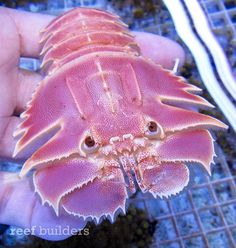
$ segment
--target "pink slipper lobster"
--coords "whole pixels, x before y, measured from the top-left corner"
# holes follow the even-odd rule
[[[69,214],[98,221],[106,216],[112,220],[117,212],[124,211],[128,196],[139,187],[142,192],[149,192],[155,197],[168,197],[181,191],[189,183],[189,171],[185,163],[192,162],[201,163],[210,174],[210,165],[215,154],[211,135],[207,128],[226,128],[226,125],[214,118],[189,110],[191,106],[212,107],[211,104],[196,94],[202,90],[189,84],[182,78],[141,55],[139,47],[125,24],[120,21],[119,17],[107,12],[95,9],[78,8],[70,11],[52,21],[42,32],[42,69],[46,75],[37,88],[26,111],[20,116],[24,119],[16,131],[15,136],[21,135],[16,146],[14,156],[26,151],[31,151],[31,155],[24,164],[20,174],[21,178],[32,170],[35,190],[41,198],[43,203],[47,202],[60,217],[60,211],[65,211]]]

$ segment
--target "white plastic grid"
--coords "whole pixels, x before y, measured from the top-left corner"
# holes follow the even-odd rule
[[[148,195],[139,195],[136,199],[131,199],[131,203],[135,205],[139,208],[143,208],[148,214],[151,220],[155,219],[158,221],[153,239],[153,243],[151,247],[229,247],[236,247],[236,189],[235,185],[236,181],[236,174],[233,176],[225,157],[220,148],[217,149],[218,158],[215,160],[216,164],[213,168],[213,173],[210,179],[197,167],[192,168],[195,175],[194,180],[195,183],[190,190],[185,191],[178,196],[167,200],[156,200]],[[225,14],[227,11],[226,1],[222,2],[218,0],[214,1],[210,0],[200,0],[203,6],[211,23],[213,31],[217,32],[225,27],[219,25],[220,21],[216,22],[214,18],[223,16],[223,20],[228,22],[227,29],[231,30],[231,34],[235,34],[235,24],[229,22],[233,14]],[[168,36],[173,39],[177,37],[174,26],[165,10],[164,17],[168,16],[164,25],[158,17],[152,21],[144,22],[135,22],[135,29],[150,31]],[[54,2],[54,6],[48,4],[48,10],[53,9],[60,10],[57,12],[63,12],[65,8],[78,6],[78,1],[47,1]],[[22,59],[21,64],[22,67],[34,70],[38,68],[38,60]],[[230,13],[234,13],[235,8],[231,8]],[[93,1],[93,5],[98,3],[100,1]],[[230,39],[229,43],[234,40],[236,36],[234,35],[234,39]],[[106,6],[111,10],[112,6]]]
[[[235,31],[236,23],[236,15],[235,17],[236,11],[236,1],[218,0],[200,0],[200,2],[205,11],[207,15],[213,31],[219,29],[226,28],[224,27],[229,28],[232,33],[233,40],[236,41],[236,29]],[[231,3],[230,5],[228,4]]]

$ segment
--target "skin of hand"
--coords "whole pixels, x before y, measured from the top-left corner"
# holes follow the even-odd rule
[[[26,12],[5,8],[0,8],[0,23],[2,24],[0,28],[0,157],[5,160],[11,160],[16,141],[13,137],[13,133],[16,127],[20,122],[19,114],[25,110],[27,102],[29,101],[36,86],[41,81],[41,76],[39,73],[19,68],[20,57],[38,58],[40,53],[39,38],[39,31],[43,29],[54,17],[54,16]],[[67,215],[61,215],[57,217],[52,208],[47,205],[42,205],[38,195],[34,191],[31,176],[20,179],[16,173],[13,173],[0,171],[0,223],[7,224],[30,229],[32,234],[50,240],[63,240],[72,234],[49,235],[42,232],[42,228],[56,228],[60,225],[61,229],[70,227],[70,229],[77,230],[83,228],[86,224],[82,219]],[[172,70],[177,57],[182,65],[184,61],[184,51],[178,44],[166,38],[152,34],[139,32],[134,32],[137,42],[141,49],[142,55],[151,59],[165,68]]]

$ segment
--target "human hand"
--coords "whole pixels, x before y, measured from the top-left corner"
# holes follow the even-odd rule
[[[26,70],[19,68],[19,63],[20,57],[38,58],[40,50],[39,41],[39,31],[45,27],[54,17],[48,15],[36,14],[4,8],[0,8],[0,22],[2,25],[0,28],[0,125],[0,157],[9,160],[12,156],[16,141],[13,137],[13,133],[16,127],[20,122],[19,114],[25,110],[26,104],[30,99],[33,91],[42,77],[39,73]],[[8,224],[30,229],[36,226],[36,230],[32,229],[34,235],[41,236],[46,239],[55,240],[63,239],[71,235],[41,235],[38,227],[47,228],[53,228],[60,225],[62,228],[68,226],[71,228],[82,229],[86,223],[82,219],[73,217],[61,215],[57,217],[52,208],[47,205],[43,206],[38,196],[34,192],[31,176],[20,180],[17,174],[6,172],[0,172],[0,223]],[[180,59],[180,65],[184,61],[184,52],[180,46],[168,39],[147,33],[135,32],[136,40],[140,47],[143,56],[148,57],[157,63],[168,69],[172,69],[176,58]]]

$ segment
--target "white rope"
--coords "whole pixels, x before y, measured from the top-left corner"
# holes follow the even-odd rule
[[[191,27],[188,17],[180,0],[163,0],[171,15],[175,26],[176,30],[180,37],[188,47],[193,55],[202,79],[208,91],[211,95],[224,114],[235,131],[236,131],[236,109],[232,102],[228,98],[219,84],[215,76],[211,66],[211,63],[206,50],[194,33]]]
[[[228,91],[235,100],[236,100],[236,82],[232,74],[232,72],[230,66],[223,50],[215,38],[210,28],[206,17],[202,9],[199,4],[196,0],[184,0],[185,3],[188,10],[191,15],[195,28],[201,39],[205,44],[208,48],[213,58],[218,73],[223,83]]]

